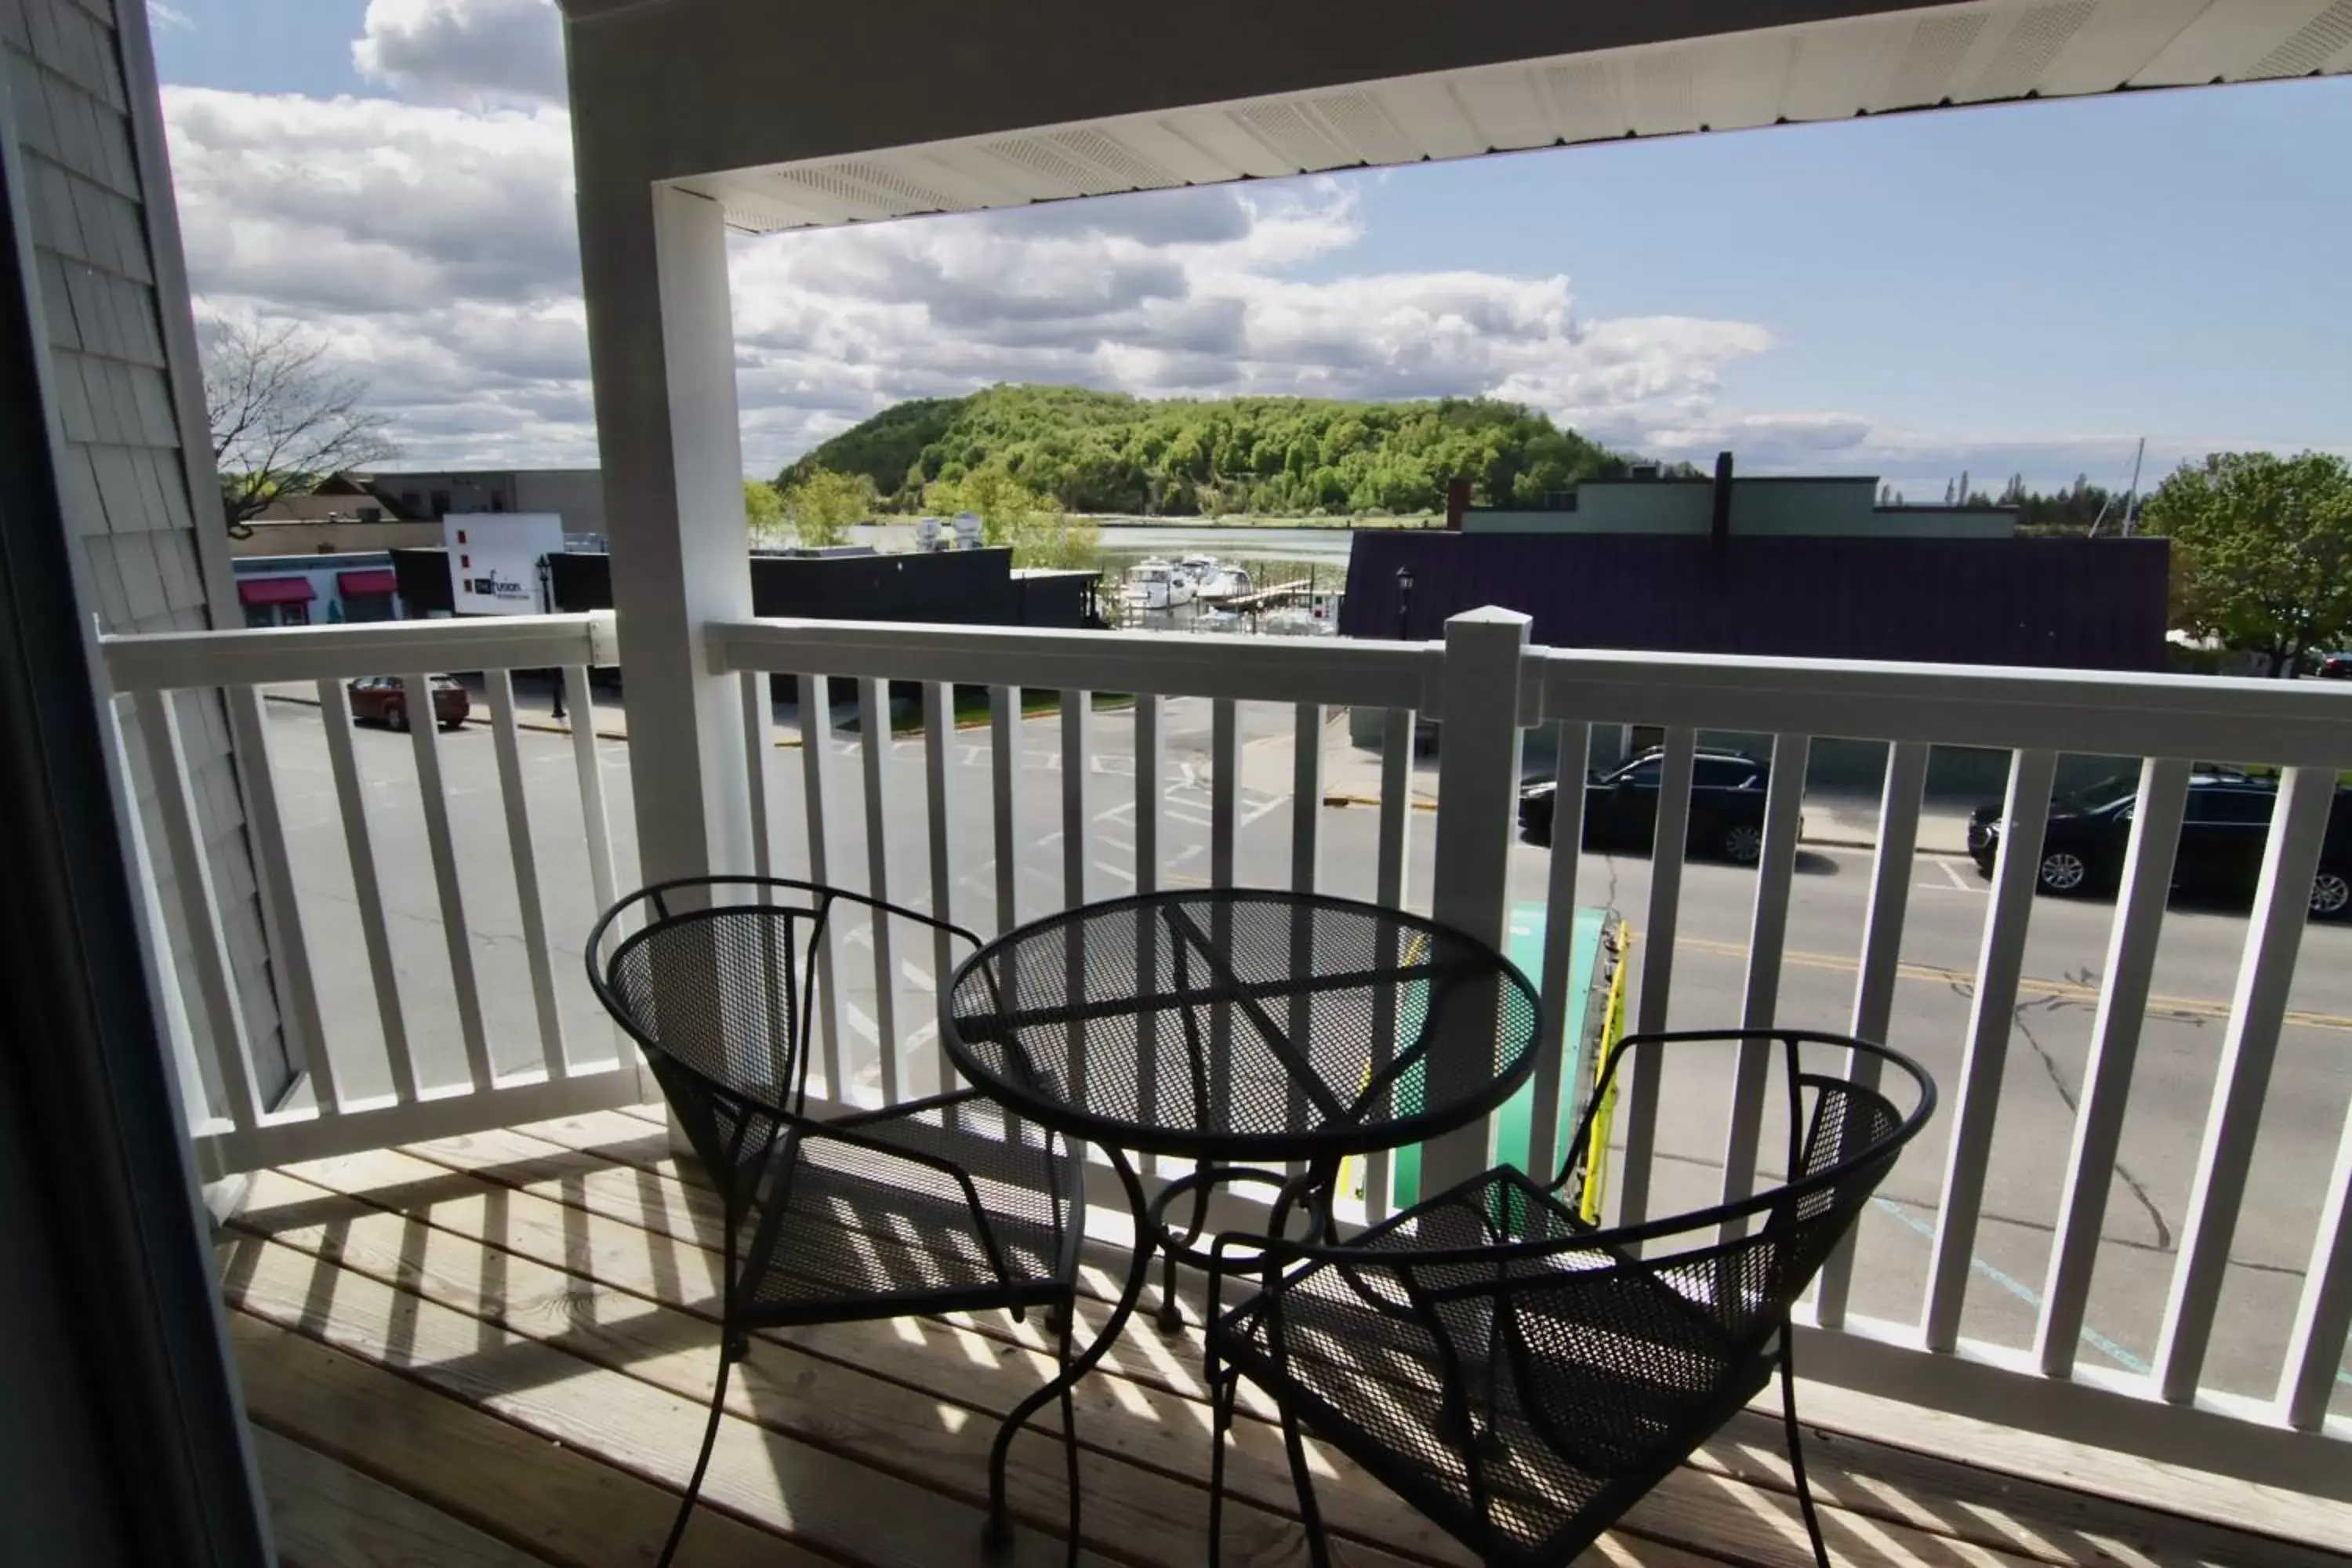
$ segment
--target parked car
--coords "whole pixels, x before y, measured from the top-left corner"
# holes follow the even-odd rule
[[[2314,672],[2322,679],[2352,679],[2352,652],[2334,652],[2322,657]]]
[[[1745,866],[1761,858],[1768,764],[1742,752],[1701,748],[1695,759],[1686,848],[1689,853],[1721,858]],[[1595,848],[1649,847],[1654,841],[1664,752],[1653,749],[1610,773],[1593,772],[1585,784],[1584,846]],[[1523,786],[1517,811],[1523,837],[1538,845],[1550,844],[1557,788],[1555,780],[1540,779]]]
[[[2277,795],[2276,782],[2234,770],[2200,765],[2191,774],[2174,866],[2174,889],[2215,899],[2250,899],[2256,884]],[[2053,798],[2044,835],[2037,880],[2041,891],[2071,896],[2112,890],[2120,880],[2137,800],[2138,777],[2128,773]],[[2308,908],[2315,919],[2342,920],[2352,914],[2352,792],[2336,791]],[[1982,873],[1991,875],[2001,838],[2001,805],[1990,803],[1975,810],[1968,832],[1968,848]]]
[[[408,698],[404,678],[394,676],[360,677],[347,684],[347,693],[355,723],[380,723],[400,731],[409,728]],[[429,679],[436,720],[446,730],[455,730],[464,723],[470,712],[470,697],[462,684],[446,675],[433,675]]]

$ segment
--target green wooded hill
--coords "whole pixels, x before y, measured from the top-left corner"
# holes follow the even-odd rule
[[[1532,502],[1589,479],[1622,475],[1626,460],[1522,405],[1481,398],[1405,402],[1359,402],[1288,397],[1153,400],[1067,386],[999,384],[962,397],[902,402],[824,443],[784,470],[778,482],[788,487],[816,468],[866,475],[887,505],[919,506],[923,486],[994,467],[1068,511],[1180,515],[1248,513],[1276,515],[1411,513],[1443,510],[1446,480],[1458,473],[1472,477],[1475,504]]]

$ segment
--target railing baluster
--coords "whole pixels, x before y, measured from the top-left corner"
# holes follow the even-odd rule
[[[378,1016],[394,1096],[404,1104],[420,1098],[425,1088],[408,1041],[405,1019],[389,940],[389,927],[373,851],[363,788],[359,778],[347,691],[340,679],[320,679],[316,686],[366,954],[376,996]]]
[[[340,1113],[341,1098],[317,994],[315,977],[294,881],[267,731],[267,716],[258,689],[251,685],[228,688],[224,692],[239,755],[250,837],[257,866],[266,917],[276,939],[272,951],[282,989],[281,1023],[294,1066],[310,1077],[318,1115],[327,1118]]]
[[[1091,692],[1066,688],[1059,694],[1062,845],[1065,907],[1076,909],[1087,902],[1091,845],[1085,786],[1092,766]],[[1066,1054],[1070,1065],[1073,1095],[1084,1104],[1087,1089],[1087,1028],[1075,1016],[1067,1026]],[[1087,958],[1082,936],[1065,946],[1065,995],[1076,999],[1086,994]]]
[[[134,699],[182,913],[199,995],[227,1102],[226,1118],[244,1130],[257,1126],[266,1108],[258,1099],[246,1024],[236,991],[234,968],[226,949],[216,890],[194,814],[193,787],[172,693],[142,689]]]
[[[483,672],[492,715],[495,748],[528,970],[534,996],[545,1068],[550,1080],[569,1075],[569,1066],[555,986],[523,777],[510,671],[495,669]]]
[[[1213,701],[1212,721],[1211,884],[1220,888],[1232,887],[1234,879],[1240,746],[1238,705],[1233,700],[1222,699]],[[1221,1001],[1213,1005],[1210,1017],[1209,1075],[1210,1106],[1202,1109],[1212,1126],[1231,1126],[1231,1045],[1233,1020],[1231,1005]],[[1211,939],[1219,948],[1229,947],[1231,914],[1222,908],[1214,912]]]
[[[1576,921],[1576,895],[1585,802],[1583,785],[1590,746],[1590,724],[1564,720],[1551,726],[1556,753],[1552,828],[1549,850],[1540,990],[1546,1030],[1535,1068],[1526,1171],[1539,1180],[1549,1180],[1559,1169],[1559,1106],[1570,1048],[1581,1049],[1584,1018],[1570,1016],[1568,1006]],[[1578,1076],[1589,1079],[1593,1063],[1578,1062]]]
[[[832,732],[828,677],[804,674],[798,677],[798,712],[803,752],[808,879],[818,886],[830,886],[825,815]],[[816,944],[817,997],[808,1026],[820,1037],[820,1064],[824,1070],[827,1097],[845,1103],[847,1082],[843,1072],[841,1004],[836,984],[835,921],[827,918]]]
[[[1238,706],[1232,699],[1218,699],[1213,700],[1212,723],[1211,885],[1221,888],[1233,886],[1234,877],[1240,758]]]
[[[1807,735],[1784,733],[1774,737],[1742,1002],[1741,1028],[1750,1030],[1770,1028],[1775,1021],[1811,740]],[[1748,1197],[1755,1189],[1759,1129],[1772,1051],[1769,1040],[1742,1039],[1736,1047],[1720,1200],[1727,1204]],[[1727,1239],[1739,1227],[1727,1226]]]
[[[1319,704],[1300,703],[1295,709],[1292,847],[1289,885],[1294,891],[1312,893],[1317,887],[1323,794],[1325,709]]]
[[[1135,711],[1134,871],[1136,894],[1148,894],[1158,891],[1165,805],[1165,740],[1163,699],[1149,693],[1137,696]],[[1139,1114],[1147,1123],[1157,1113],[1157,1013],[1146,1011],[1138,1016]],[[1160,921],[1142,918],[1137,921],[1136,973],[1144,987],[1158,988]],[[1145,1173],[1159,1174],[1162,1166],[1160,1155],[1146,1156]]]
[[[2184,759],[2151,759],[2143,765],[2084,1078],[2036,1335],[2036,1357],[2045,1376],[2069,1378],[2074,1369],[2137,1051],[2188,793],[2191,764]]]
[[[1318,884],[1319,836],[1323,798],[1325,709],[1320,704],[1300,703],[1295,709],[1290,889],[1312,895]],[[1303,978],[1311,973],[1314,918],[1311,910],[1301,905],[1291,921],[1291,960],[1293,975]],[[1293,998],[1286,1025],[1293,1040],[1307,1040],[1311,1030],[1311,1006],[1304,992]],[[1293,1084],[1293,1118],[1303,1115],[1303,1091]],[[1305,1171],[1304,1161],[1292,1161],[1288,1168],[1294,1175]]]
[[[754,872],[763,878],[774,875],[769,781],[772,746],[771,705],[768,696],[770,675],[758,671],[745,671],[740,676],[746,768]]]
[[[887,902],[890,897],[887,870],[888,768],[893,742],[891,719],[884,684],[875,678],[862,678],[857,684],[869,896]],[[876,1018],[877,1061],[883,1103],[898,1104],[900,1038],[896,1026],[896,975],[890,916],[877,910],[867,914],[876,983]]]
[[[953,921],[956,845],[950,798],[949,752],[954,734],[953,688],[946,682],[929,682],[923,687],[926,782],[931,913],[937,921]],[[936,1086],[943,1093],[956,1087],[956,1073],[943,1040],[950,1000],[949,993],[956,957],[955,943],[946,930],[933,930],[931,993],[935,1003],[934,1033]]]
[[[1966,1048],[1955,1097],[1940,1206],[1927,1283],[1921,1331],[1927,1350],[1948,1352],[1955,1345],[1972,1258],[2005,1062],[2012,1031],[2028,926],[2057,756],[2045,749],[2014,753],[2003,811],[2000,846],[1982,937]]]
[[[1667,728],[1655,818],[1647,929],[1639,934],[1643,945],[1635,1030],[1645,1034],[1665,1028],[1695,761],[1696,731],[1687,725]],[[1636,1066],[1630,1093],[1624,1096],[1624,1139],[1618,1222],[1635,1225],[1646,1216],[1654,1143],[1660,1096],[1657,1072]]]
[[[446,795],[438,750],[439,728],[429,676],[412,672],[404,677],[408,726],[418,781],[419,797],[443,923],[445,946],[449,961],[468,1079],[474,1092],[487,1092],[495,1086],[495,1076],[489,1057],[478,977],[464,907]]]
[[[1381,804],[1377,837],[1374,901],[1385,908],[1402,910],[1406,906],[1406,877],[1412,809],[1411,793],[1416,721],[1412,710],[1386,709],[1382,722]],[[1371,1072],[1377,1074],[1392,1058],[1399,1020],[1394,987],[1374,988]],[[1381,1149],[1368,1160],[1364,1203],[1366,1222],[1374,1224],[1393,1213],[1391,1153]]]
[[[1022,690],[1019,687],[997,686],[990,688],[993,827],[997,930],[1000,934],[1013,930],[1019,922],[1018,858],[1024,846],[1018,825],[1019,780],[1021,770]]]
[[[1136,892],[1148,894],[1159,889],[1162,849],[1162,829],[1165,817],[1166,753],[1164,700],[1158,696],[1146,694],[1137,697],[1135,713],[1134,869]]]
[[[2348,1112],[2331,1175],[2310,1266],[2297,1306],[2278,1393],[2278,1403],[2288,1425],[2299,1431],[2321,1430],[2337,1379],[2347,1334],[2352,1329],[2352,1112]]]
[[[567,668],[565,675],[575,765],[588,847],[592,887],[599,912],[611,908],[616,898],[609,822],[599,761],[590,669],[585,666]]]
[[[1067,908],[1076,908],[1087,902],[1091,846],[1085,787],[1092,764],[1091,693],[1082,690],[1065,689],[1060,693],[1061,788],[1064,894]]]
[[[2233,994],[2217,1079],[2158,1347],[2156,1373],[2162,1397],[2175,1403],[2189,1402],[2197,1391],[2285,1012],[2293,970],[2335,793],[2335,770],[2305,766],[2284,771]]]
[[[1897,742],[1889,747],[1849,1033],[1860,1038],[1882,1044],[1887,1041],[1930,748],[1920,742]],[[1850,1289],[1857,1230],[1850,1230],[1822,1268],[1812,1320],[1823,1329],[1843,1324]],[[1849,1051],[1844,1071],[1864,1089],[1875,1089],[1881,1074],[1878,1058]]]

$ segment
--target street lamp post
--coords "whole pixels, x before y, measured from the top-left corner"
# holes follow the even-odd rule
[[[1397,638],[1401,641],[1409,639],[1411,597],[1415,579],[1413,569],[1408,564],[1397,568],[1398,601]]]

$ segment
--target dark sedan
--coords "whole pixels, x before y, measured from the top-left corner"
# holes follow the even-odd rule
[[[2318,661],[2315,673],[2322,679],[2352,679],[2352,652],[2334,652],[2326,655]]]
[[[2174,865],[2173,888],[2190,896],[2242,901],[2251,897],[2257,881],[2277,794],[2275,783],[2230,769],[2200,767],[2192,773]],[[2121,878],[2137,799],[2137,777],[2127,773],[2053,799],[2036,878],[2040,890],[2063,896],[2113,890]],[[2352,913],[2352,794],[2336,792],[2308,908],[2315,918],[2339,920]],[[1997,862],[2002,827],[2000,805],[1985,805],[1975,811],[1967,835],[1970,855],[1988,876]]]
[[[1765,763],[1744,752],[1707,749],[1696,755],[1686,851],[1751,866],[1760,858],[1769,769]],[[1591,848],[1649,848],[1654,842],[1664,752],[1652,750],[1610,773],[1593,773],[1585,784],[1584,847]],[[1547,845],[1551,841],[1557,785],[1553,780],[1538,780],[1523,787],[1517,812],[1523,836],[1535,844]]]

